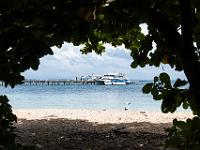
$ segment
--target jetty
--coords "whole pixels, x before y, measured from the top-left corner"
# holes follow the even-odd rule
[[[49,86],[54,85],[66,85],[81,84],[86,84],[95,85],[95,81],[94,80],[90,81],[80,80],[25,80],[21,83],[24,85],[34,86],[39,85],[45,85]],[[4,86],[5,84],[4,82],[0,81],[0,86]]]

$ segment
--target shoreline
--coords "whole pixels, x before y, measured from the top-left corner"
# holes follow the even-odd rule
[[[60,119],[60,118],[72,120],[84,120],[90,122],[94,122],[100,124],[114,123],[116,124],[125,123],[140,122],[161,123],[172,123],[173,119],[177,118],[179,120],[185,120],[188,118],[192,118],[193,114],[190,112],[183,112],[167,113],[165,114],[160,111],[161,112],[153,111],[146,111],[130,110],[124,111],[126,110],[120,110],[102,109],[104,110],[96,109],[13,109],[13,113],[17,115],[18,119],[35,120],[40,120],[44,119],[48,120],[53,119]]]

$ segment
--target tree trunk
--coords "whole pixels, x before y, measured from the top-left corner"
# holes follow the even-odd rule
[[[185,75],[186,75],[188,79],[191,86],[191,88],[194,94],[197,101],[197,103],[200,109],[200,68],[200,63],[199,63],[197,54],[195,54],[195,49],[193,45],[193,34],[192,15],[191,0],[179,0],[180,4],[180,8],[182,21],[181,29],[182,35],[181,52],[181,56],[184,68]]]
[[[193,35],[192,28],[192,15],[191,4],[190,0],[180,0],[180,6],[182,21],[181,27],[182,31],[182,35],[180,35],[176,28],[173,27],[170,23],[168,19],[155,9],[150,7],[147,11],[148,17],[147,19],[161,32],[164,37],[169,48],[173,48],[181,63],[185,74],[190,84],[190,88],[191,88],[196,100],[199,109],[200,107],[200,64],[198,60],[198,56],[195,53],[195,49],[193,45],[193,41],[192,36]]]

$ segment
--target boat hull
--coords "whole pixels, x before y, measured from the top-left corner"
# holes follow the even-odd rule
[[[95,85],[105,85],[104,81],[102,81],[98,80],[100,81],[95,81]]]
[[[126,85],[126,82],[112,82],[112,85]]]
[[[112,81],[111,79],[112,85],[126,85],[126,80],[120,79],[113,79]]]
[[[107,85],[112,85],[112,81],[110,80],[104,80],[104,84]]]

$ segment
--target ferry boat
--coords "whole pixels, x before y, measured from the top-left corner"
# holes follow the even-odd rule
[[[101,77],[103,76],[99,75],[95,75],[91,74],[93,75],[81,76],[81,81],[93,81],[100,78]]]
[[[107,73],[109,74],[104,74],[102,77],[95,79],[95,83],[98,85],[126,85],[131,83],[132,82],[128,80],[125,74],[119,73]]]
[[[132,83],[132,81],[128,80],[125,74],[119,73],[106,73],[108,74],[100,75],[95,75],[91,74],[93,75],[82,76],[81,79],[83,81],[94,81],[96,85],[127,85]]]

